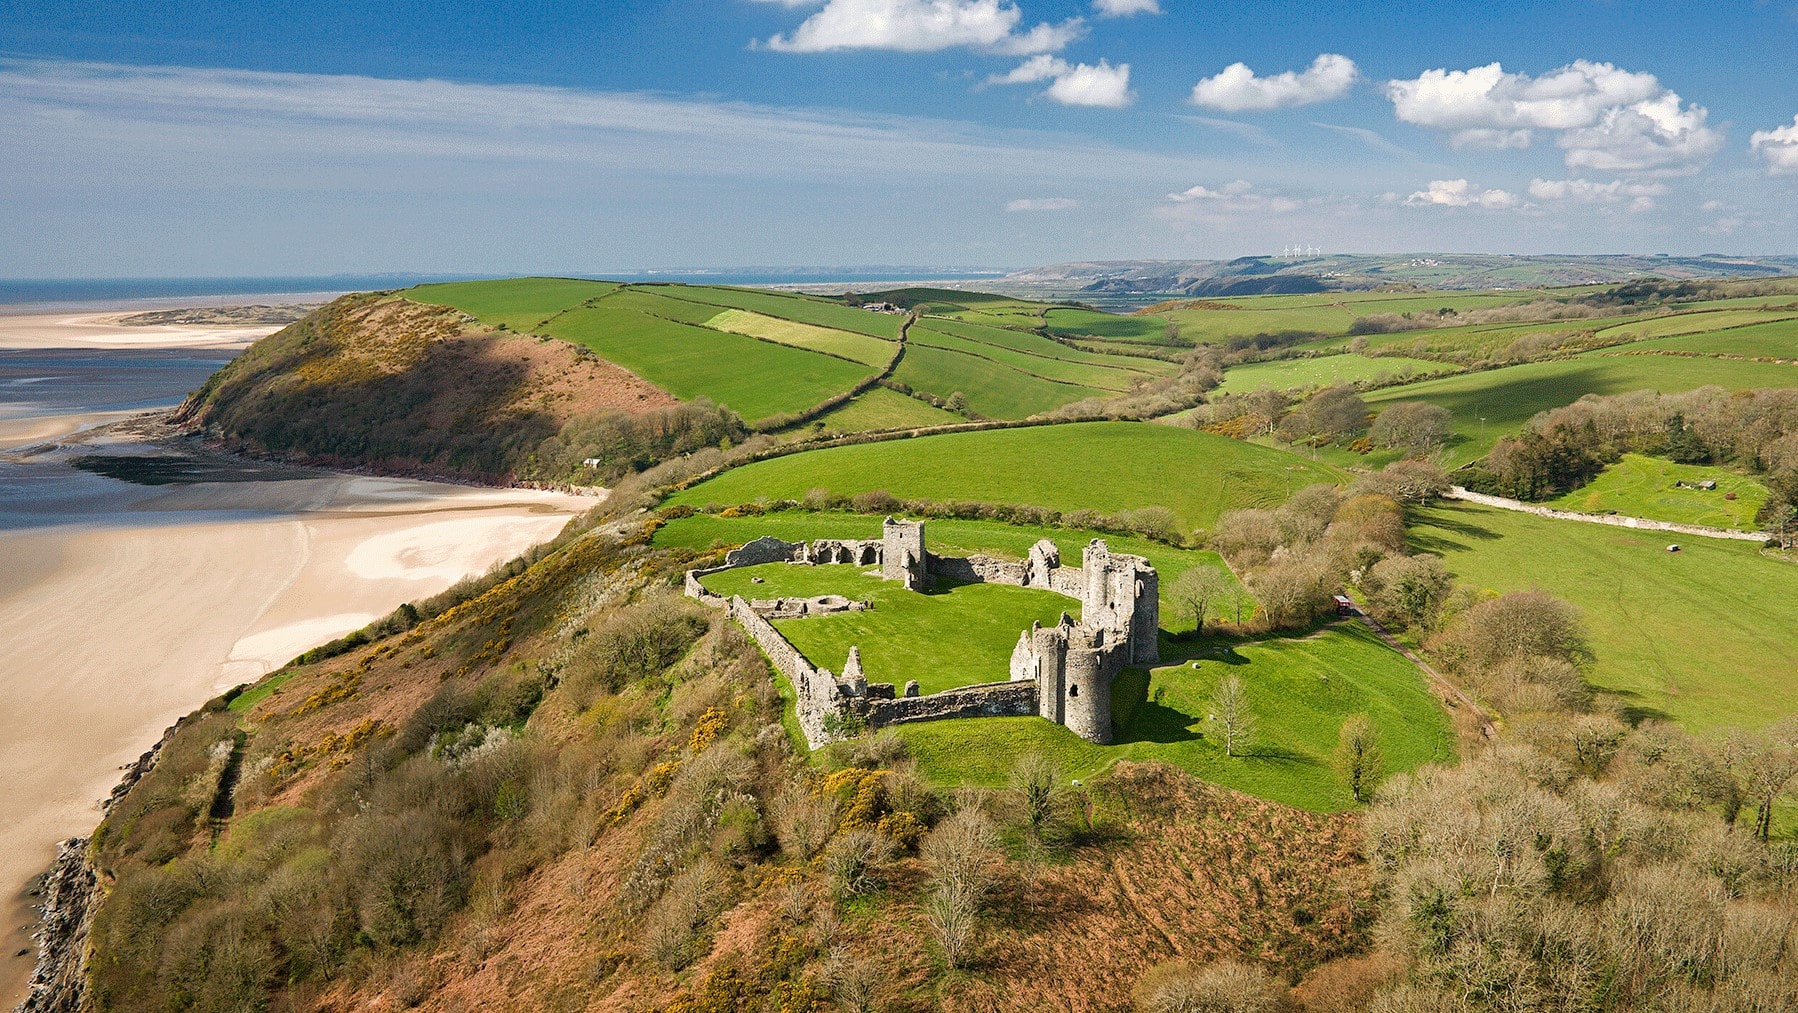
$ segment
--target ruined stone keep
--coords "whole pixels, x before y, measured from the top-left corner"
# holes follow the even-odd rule
[[[1038,715],[1064,725],[1090,742],[1112,743],[1111,686],[1124,668],[1158,661],[1158,575],[1143,557],[1112,553],[1104,541],[1096,538],[1083,549],[1081,567],[1062,566],[1058,548],[1046,538],[1036,542],[1022,562],[984,556],[944,557],[927,552],[923,522],[887,518],[879,540],[821,540],[793,543],[764,536],[728,554],[724,566],[687,572],[685,593],[702,602],[727,609],[795,688],[799,721],[814,749],[856,728],[962,717]],[[881,577],[923,591],[939,578],[1047,589],[1081,602],[1081,619],[1077,622],[1064,612],[1058,624],[1022,631],[1010,662],[1009,679],[920,696],[914,679],[901,697],[891,682],[872,682],[862,668],[859,648],[852,648],[841,677],[813,665],[778,632],[769,620],[821,616],[869,606],[833,596],[817,599],[727,600],[706,590],[698,579],[713,572],[773,562],[807,565],[839,563],[879,567]]]

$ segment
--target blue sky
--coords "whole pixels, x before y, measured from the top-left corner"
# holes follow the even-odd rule
[[[1163,0],[702,0],[631,4],[13,3],[0,12],[0,277],[192,275],[408,271],[494,273],[749,265],[914,264],[1014,267],[1069,260],[1239,256],[1300,242],[1334,252],[1798,252],[1798,1],[1335,4],[1197,4]]]

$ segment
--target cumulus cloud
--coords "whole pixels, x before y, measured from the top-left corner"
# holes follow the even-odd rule
[[[1466,179],[1431,181],[1426,190],[1414,192],[1403,200],[1406,205],[1420,207],[1438,206],[1445,207],[1476,207],[1495,210],[1515,208],[1524,203],[1515,194],[1499,189],[1480,189]]]
[[[1665,194],[1668,188],[1664,183],[1618,180],[1602,183],[1593,182],[1582,178],[1551,180],[1536,178],[1528,186],[1528,194],[1536,200],[1593,204],[1617,204],[1627,202],[1632,213],[1639,213],[1651,210],[1656,206],[1654,198]]]
[[[1795,115],[1792,125],[1754,132],[1751,136],[1751,150],[1766,161],[1768,172],[1775,174],[1798,173],[1798,115]]]
[[[1153,14],[1160,15],[1162,11],[1158,0],[1094,0],[1093,6],[1096,14],[1101,17],[1125,17],[1140,14]]]
[[[989,85],[1023,84],[1050,81],[1051,85],[1041,94],[1054,101],[1067,105],[1113,108],[1122,108],[1130,105],[1134,98],[1129,89],[1130,64],[1120,64],[1114,67],[1102,58],[1097,65],[1073,64],[1047,54],[1038,54],[1004,74],[990,76],[985,83]]]
[[[812,53],[851,49],[878,49],[928,53],[961,46],[1014,55],[1058,51],[1085,34],[1085,21],[1073,17],[1059,24],[1042,23],[1021,33],[1022,10],[1005,0],[826,0],[823,6],[789,34],[778,34],[766,40],[767,48],[781,52]],[[774,0],[795,7],[809,4]]]
[[[1231,211],[1255,211],[1273,213],[1285,213],[1297,210],[1304,206],[1304,202],[1284,196],[1260,193],[1249,181],[1239,179],[1213,187],[1198,184],[1180,192],[1167,195],[1167,199],[1177,205],[1188,205]]]
[[[1060,197],[1017,199],[1006,202],[1005,210],[1012,213],[1025,212],[1070,210],[1079,206],[1079,202],[1070,198]]]
[[[1322,54],[1303,72],[1288,71],[1267,77],[1259,77],[1243,62],[1234,63],[1218,74],[1200,81],[1193,88],[1190,99],[1193,104],[1231,112],[1268,110],[1317,103],[1338,98],[1345,94],[1358,78],[1358,72],[1352,59],[1336,54]]]
[[[1581,60],[1539,76],[1505,72],[1499,62],[1466,70],[1432,69],[1414,79],[1389,81],[1385,89],[1399,120],[1449,132],[1454,147],[1493,150],[1530,147],[1536,131],[1554,131],[1569,168],[1626,173],[1675,173],[1695,171],[1721,147],[1722,134],[1707,125],[1708,112],[1702,105],[1686,104],[1652,74],[1627,71],[1612,64]]]

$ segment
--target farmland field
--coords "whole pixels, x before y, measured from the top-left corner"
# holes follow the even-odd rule
[[[891,379],[945,398],[958,391],[966,395],[969,409],[985,417],[1000,419],[1021,419],[1099,394],[1098,390],[1077,384],[1057,382],[1031,375],[997,362],[956,351],[919,344],[914,340],[908,347],[904,358]]]
[[[876,313],[847,306],[839,302],[762,290],[679,286],[645,286],[632,289],[653,291],[666,297],[722,308],[735,308],[814,325],[852,331],[895,341],[904,318],[896,315]]]
[[[1752,325],[1788,320],[1798,316],[1789,310],[1772,313],[1741,309],[1683,312],[1633,321],[1605,328],[1598,333],[1606,339],[1630,338],[1636,339],[1686,335],[1699,335]]]
[[[1177,371],[1177,364],[1161,360],[1085,351],[1045,338],[1032,332],[934,317],[920,320],[919,325],[941,335],[950,335],[981,344],[993,345],[1031,355],[1072,362],[1100,365],[1135,374],[1170,374]]]
[[[549,334],[587,347],[684,400],[705,397],[731,408],[751,421],[810,408],[872,376],[877,369],[796,348],[652,317],[629,310],[610,308],[602,301],[598,306],[570,311],[556,318],[546,329]]]
[[[1159,344],[1168,343],[1168,323],[1166,318],[1155,315],[1122,315],[1072,308],[1054,308],[1046,311],[1042,317],[1051,333],[1070,336],[1087,336]]]
[[[1609,512],[1686,524],[1755,531],[1754,517],[1770,492],[1756,480],[1716,467],[1673,463],[1664,459],[1636,454],[1626,454],[1587,485],[1541,505],[1559,509],[1592,513]],[[1715,490],[1674,487],[1679,480],[1691,484],[1707,480],[1718,483]],[[1735,500],[1725,498],[1734,492]]]
[[[935,322],[927,319],[913,326],[909,333],[909,344],[914,348],[923,346],[954,351],[989,360],[1024,374],[1064,383],[1081,385],[1097,391],[1121,392],[1129,390],[1133,382],[1143,378],[1143,374],[1102,365],[1071,361],[1017,350],[1009,346],[983,342],[955,335],[931,326]]]
[[[773,622],[777,629],[813,664],[841,675],[850,646],[858,646],[869,681],[903,685],[908,679],[917,679],[926,695],[957,687],[1009,679],[1009,659],[1021,633],[1037,621],[1052,626],[1064,611],[1078,618],[1080,603],[1051,591],[994,584],[946,585],[925,594],[870,574],[867,567],[846,564],[803,566],[776,563],[736,569],[704,577],[702,583],[715,593],[761,599],[836,594],[873,603],[872,610]]]
[[[1454,736],[1442,711],[1416,667],[1357,624],[1344,623],[1307,637],[1209,645],[1147,674],[1128,671],[1114,686],[1114,716],[1120,729],[1116,745],[1089,744],[1065,728],[1038,718],[991,718],[899,726],[899,733],[931,779],[954,784],[1002,786],[1018,756],[1037,751],[1056,759],[1071,777],[1087,778],[1118,760],[1161,761],[1183,767],[1205,780],[1306,809],[1329,811],[1351,808],[1352,800],[1329,765],[1342,721],[1356,713],[1368,713],[1381,733],[1389,771],[1407,770],[1428,762],[1450,762],[1455,756]],[[1259,742],[1242,757],[1226,757],[1216,721],[1208,720],[1214,686],[1227,674],[1238,674],[1247,685],[1259,728]]]
[[[1245,393],[1262,388],[1286,389],[1323,387],[1334,383],[1396,378],[1409,374],[1424,376],[1454,369],[1452,365],[1441,362],[1392,356],[1374,357],[1346,353],[1334,355],[1268,361],[1229,367],[1218,390],[1223,393]]]
[[[1411,538],[1418,549],[1442,555],[1449,570],[1468,586],[1504,591],[1539,587],[1582,608],[1597,658],[1587,677],[1596,687],[1618,695],[1640,715],[1671,718],[1698,732],[1729,725],[1760,726],[1789,712],[1794,675],[1798,668],[1798,565],[1762,556],[1756,543],[1680,537],[1681,553],[1666,552],[1670,535],[1539,517],[1522,513],[1463,504],[1418,510]]]
[[[843,433],[951,424],[966,421],[962,417],[914,398],[883,387],[876,386],[862,393],[846,404],[832,410],[820,419],[827,431]]]
[[[513,330],[531,332],[541,322],[565,309],[616,290],[615,283],[561,278],[521,278],[491,281],[461,282],[420,285],[406,291],[404,296],[419,302],[450,306],[471,314],[489,325],[504,325]]]
[[[898,344],[861,334],[786,320],[750,311],[732,309],[723,311],[705,322],[706,326],[723,331],[755,337],[778,343],[839,356],[869,365],[884,367],[897,350]]]
[[[1201,565],[1222,571],[1233,583],[1235,578],[1214,551],[1199,549],[1181,549],[1139,538],[1072,529],[1028,527],[984,520],[932,519],[925,522],[929,551],[950,555],[984,554],[1022,560],[1035,542],[1046,537],[1056,544],[1066,565],[1079,565],[1084,547],[1094,538],[1102,538],[1112,551],[1143,556],[1157,569],[1163,594],[1161,628],[1170,633],[1190,632],[1193,623],[1166,594],[1182,573]],[[838,512],[785,511],[757,516],[728,518],[704,514],[668,521],[654,536],[655,545],[704,549],[740,545],[767,534],[790,542],[822,538],[854,539],[879,537],[878,517]],[[1209,614],[1214,618],[1232,618],[1219,603]],[[1242,617],[1252,618],[1252,606]]]
[[[1639,341],[1625,346],[1621,351],[1671,350],[1716,355],[1733,355],[1790,359],[1798,358],[1798,318],[1750,325],[1724,330]],[[1787,384],[1798,384],[1798,376],[1794,376]]]
[[[1188,429],[1146,423],[1104,422],[939,435],[812,451],[746,465],[674,495],[669,502],[691,505],[744,503],[760,499],[800,498],[815,487],[846,495],[883,488],[898,497],[993,503],[1028,503],[1063,511],[1086,509],[1106,513],[1158,504],[1173,509],[1182,528],[1210,527],[1223,509],[1279,503],[1291,489],[1319,481],[1345,482],[1345,474],[1327,464],[1306,461],[1289,453]]]

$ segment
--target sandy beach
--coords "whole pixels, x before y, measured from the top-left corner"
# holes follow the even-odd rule
[[[112,312],[42,313],[0,314],[0,349],[216,349],[236,351],[279,328],[270,326],[157,325],[135,326],[118,322],[131,312]]]
[[[86,411],[0,419],[0,652],[0,865],[6,935],[0,955],[0,1006],[21,998],[32,963],[27,883],[48,865],[58,839],[90,833],[121,766],[145,751],[174,720],[232,685],[255,680],[307,649],[354,630],[406,601],[426,597],[554,536],[572,516],[596,504],[589,497],[275,468],[265,478],[158,486],[134,485],[72,468],[67,460],[82,453],[139,454],[158,451],[94,429],[132,413]],[[0,317],[0,348],[131,347],[240,347],[269,328],[126,328],[85,317]]]

